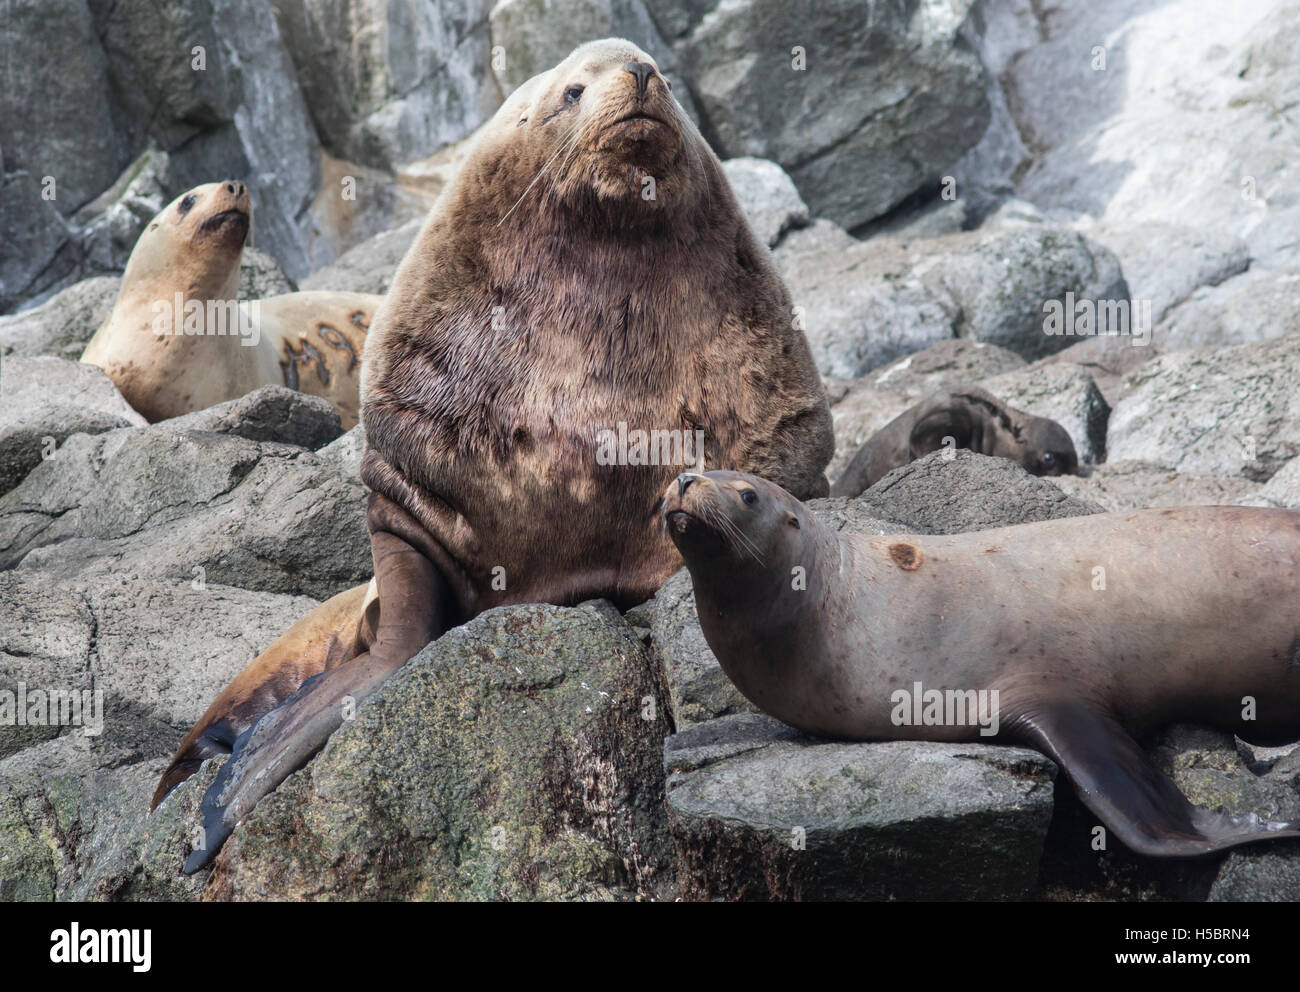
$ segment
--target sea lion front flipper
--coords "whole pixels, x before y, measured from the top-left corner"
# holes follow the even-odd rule
[[[456,616],[448,582],[426,556],[402,538],[386,530],[374,530],[371,539],[380,606],[377,632],[368,651],[341,665],[312,677],[289,699],[265,715],[236,740],[232,754],[202,799],[203,844],[192,851],[183,869],[189,875],[211,861],[242,817],[319,749],[342,723],[345,702],[355,705],[371,695],[393,671],[452,625]],[[373,523],[376,499],[372,494],[370,519]]]
[[[1047,753],[1066,773],[1084,804],[1128,847],[1139,854],[1158,857],[1197,857],[1263,838],[1300,836],[1300,821],[1264,821],[1254,814],[1239,816],[1209,810],[1189,803],[1171,779],[1158,769],[1114,716],[1101,707],[1080,699],[1036,701],[1010,720],[1009,731]]]

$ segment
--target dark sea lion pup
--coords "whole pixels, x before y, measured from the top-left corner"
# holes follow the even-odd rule
[[[934,394],[909,408],[865,442],[832,488],[832,496],[857,496],[892,470],[942,448],[944,444],[1018,462],[1034,476],[1055,476],[1078,473],[1078,455],[1069,434],[1055,421],[1016,410],[978,387],[963,387]]]
[[[156,801],[210,755],[235,749],[202,803],[207,843],[186,862],[190,870],[208,861],[241,816],[314,752],[340,723],[344,701],[360,701],[427,642],[490,607],[527,602],[570,604],[600,596],[626,607],[646,600],[682,564],[659,522],[654,504],[684,466],[734,467],[769,475],[802,495],[824,494],[833,439],[826,397],[786,289],[737,205],[719,162],[669,92],[652,59],[627,41],[611,40],[583,45],[556,68],[523,84],[483,129],[401,266],[367,337],[361,393],[368,448],[362,463],[375,568],[374,590],[340,594],[279,640],[220,696],[187,738],[159,786]],[[609,439],[635,436],[627,451],[610,451]]]
[[[982,740],[988,735],[1029,744],[1056,760],[1089,808],[1130,848],[1147,856],[1198,856],[1262,838],[1300,837],[1300,820],[1270,822],[1197,808],[1153,765],[1131,736],[1168,722],[1187,721],[1215,725],[1261,745],[1300,739],[1300,512],[1215,506],[1100,514],[950,536],[842,536],[777,485],[747,474],[717,471],[680,477],[666,492],[660,515],[690,570],[703,634],[726,673],[746,697],[771,715],[808,732],[846,739]]]

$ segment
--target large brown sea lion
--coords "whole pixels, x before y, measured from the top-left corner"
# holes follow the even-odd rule
[[[1194,807],[1144,753],[1131,735],[1175,720],[1211,724],[1263,745],[1300,739],[1300,512],[1240,507],[1193,507],[1101,514],[949,536],[845,536],[822,524],[803,504],[774,483],[737,472],[684,473],[666,494],[661,514],[691,573],[702,632],[725,672],[750,701],[790,725],[816,734],[851,739],[979,740],[990,736],[1024,742],[1048,754],[1070,778],[1082,800],[1126,846],[1147,856],[1197,856],[1262,838],[1300,836],[1300,819],[1273,823]]]
[[[299,650],[288,633],[214,703],[165,773],[154,802],[209,755],[236,747],[204,801],[206,844],[186,862],[189,871],[208,861],[242,815],[317,749],[340,722],[343,702],[362,698],[432,638],[492,606],[533,601],[569,604],[600,596],[626,607],[647,599],[680,565],[680,556],[659,526],[655,505],[665,485],[686,466],[721,465],[766,473],[805,497],[824,494],[833,441],[828,404],[786,289],[744,218],[717,159],[672,96],[653,59],[625,40],[589,43],[515,92],[481,133],[403,262],[367,340],[362,392],[368,447],[360,473],[372,491],[368,506],[378,601],[323,604],[329,617]],[[286,704],[256,722],[308,675],[316,675]],[[361,653],[338,665],[335,642]]]
[[[320,291],[284,294],[257,300],[238,300],[240,261],[254,211],[246,185],[229,180],[197,186],[178,197],[151,220],[132,250],[113,311],[88,344],[80,360],[102,367],[132,406],[151,422],[173,417],[241,396],[262,385],[281,384],[333,401],[346,428],[358,420],[360,365],[366,332],[383,297],[370,294]]]
[[[909,408],[867,440],[832,487],[832,496],[856,497],[894,469],[948,445],[1016,461],[1030,473],[1039,476],[1078,474],[1078,454],[1068,433],[1055,421],[1011,408],[983,389],[970,386],[935,393]]]

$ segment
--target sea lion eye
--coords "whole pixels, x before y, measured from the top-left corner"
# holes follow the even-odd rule
[[[1040,463],[1046,468],[1050,468],[1054,466],[1055,462],[1055,457],[1052,452],[1044,452],[1040,457]]]
[[[742,490],[741,495],[742,501],[748,505],[752,505],[756,503],[758,499],[756,492],[753,490]]]
[[[196,195],[192,193],[185,196],[178,205],[178,213],[182,215],[186,214],[193,206],[196,200]]]
[[[573,85],[566,90],[564,95],[565,103],[571,105],[578,102],[583,92],[585,87],[581,85]]]

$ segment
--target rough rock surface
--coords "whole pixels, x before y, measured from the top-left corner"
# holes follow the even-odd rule
[[[13,356],[50,355],[75,360],[79,358],[93,334],[112,313],[121,283],[119,276],[98,276],[76,283],[52,296],[40,305],[18,313],[0,317],[0,360]]]
[[[343,433],[337,409],[328,400],[276,385],[268,385],[256,389],[242,397],[159,423],[175,431],[200,431],[236,435],[250,440],[282,442],[316,450],[339,438]]]
[[[96,434],[116,428],[144,424],[146,420],[132,409],[103,371],[94,366],[55,357],[7,357],[0,362],[0,494],[13,488],[44,459],[57,457],[56,447],[74,433]]]
[[[671,736],[665,744],[668,806],[686,893],[693,898],[843,900],[1015,899],[1025,897],[1035,886],[1039,858],[1051,816],[1054,764],[1036,751],[976,744],[943,744],[923,742],[837,743],[800,736],[771,718],[745,714],[709,722]]]

